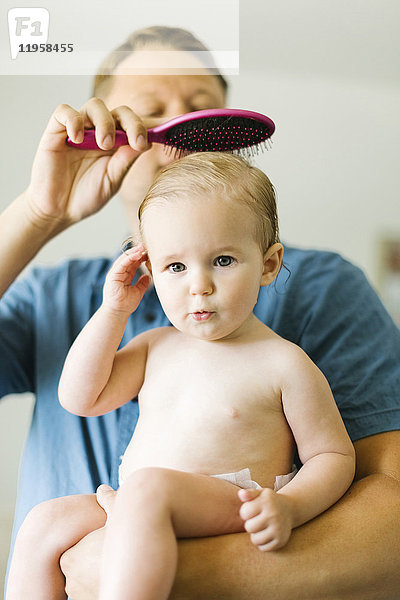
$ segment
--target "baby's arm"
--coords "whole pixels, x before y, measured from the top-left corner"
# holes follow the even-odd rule
[[[68,354],[61,377],[59,387],[59,396],[61,405],[71,412],[83,416],[96,416],[113,410],[126,403],[138,394],[143,382],[147,352],[147,335],[143,334],[135,338],[121,350],[117,352],[130,314],[136,310],[149,283],[149,277],[142,274],[135,286],[131,285],[137,269],[146,258],[143,247],[139,246],[129,252],[120,256],[115,262],[107,275],[104,287],[102,304],[77,337]]]
[[[273,550],[282,546],[288,541],[292,529],[310,520],[330,507],[343,495],[352,482],[355,471],[355,454],[353,446],[349,438],[327,381],[320,371],[301,349],[289,344],[289,350],[284,370],[284,383],[282,387],[282,406],[297,445],[299,457],[303,465],[293,480],[277,492],[267,488],[261,491],[239,490],[239,496],[243,503],[240,514],[245,522],[245,528],[251,535],[251,541],[262,550]]]

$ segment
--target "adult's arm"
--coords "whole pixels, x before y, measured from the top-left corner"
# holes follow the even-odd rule
[[[179,541],[179,566],[171,600],[218,600],[222,599],[245,600],[249,597],[266,600],[285,600],[292,597],[303,600],[398,600],[400,589],[400,432],[396,431],[374,435],[356,442],[357,466],[356,480],[343,498],[330,509],[312,521],[294,530],[288,544],[278,551],[265,553],[254,547],[245,533],[207,538],[185,540]],[[72,600],[94,600],[97,596],[99,558],[103,539],[102,530],[90,534],[62,556],[61,565],[67,579],[67,591]]]
[[[128,107],[121,107],[110,112],[101,100],[91,99],[79,112],[67,105],[60,105],[53,113],[42,137],[35,157],[29,187],[0,214],[0,297],[22,270],[48,241],[66,228],[101,209],[118,190],[126,173],[133,162],[146,147],[144,124]],[[85,151],[66,146],[67,134],[76,142],[82,141],[85,127],[96,128],[96,138],[103,151]],[[112,151],[116,120],[126,130],[130,144]]]

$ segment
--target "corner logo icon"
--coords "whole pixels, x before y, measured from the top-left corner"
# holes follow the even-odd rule
[[[11,54],[11,59],[16,59],[21,46],[32,43],[47,43],[49,28],[49,13],[47,9],[43,8],[30,8],[13,8],[8,11],[8,24]]]

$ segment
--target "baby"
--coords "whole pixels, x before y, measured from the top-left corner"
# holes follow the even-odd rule
[[[353,480],[355,465],[354,451],[325,378],[300,348],[278,336],[252,313],[261,286],[271,285],[281,269],[283,248],[279,240],[274,190],[266,175],[236,155],[213,153],[190,155],[166,167],[154,182],[139,209],[141,244],[119,257],[106,277],[102,304],[75,341],[67,357],[59,387],[60,402],[67,410],[82,416],[96,416],[112,411],[139,395],[140,419],[120,465],[120,487],[106,527],[99,600],[168,599],[173,584],[177,562],[177,538],[216,535],[247,531],[253,544],[263,551],[277,550],[288,542],[292,530],[326,510],[342,496]],[[7,599],[65,599],[63,578],[59,566],[59,556],[91,530],[103,526],[106,518],[92,495],[54,499],[34,509],[19,532],[10,576]],[[138,306],[151,278],[146,274],[138,275],[144,262],[150,273],[163,308],[173,326],[147,330],[118,350],[128,319]],[[291,469],[296,446],[302,466],[295,476]],[[37,552],[31,546],[39,538],[44,549]],[[51,535],[47,529],[51,514]]]

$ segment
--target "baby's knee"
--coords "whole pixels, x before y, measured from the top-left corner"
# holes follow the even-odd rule
[[[31,509],[25,518],[17,536],[20,537],[31,537],[39,535],[47,531],[54,514],[54,509],[52,505],[52,500],[40,503]]]
[[[168,505],[172,496],[176,491],[174,484],[174,471],[170,469],[155,467],[147,467],[138,470],[132,473],[121,486],[117,493],[120,498],[129,497],[137,503],[146,506],[157,504],[160,505]]]
[[[64,525],[64,520],[66,512],[66,507],[63,498],[45,501],[30,510],[21,526],[17,536],[16,544],[28,545],[31,547],[37,547],[49,546],[58,543],[60,533]]]

